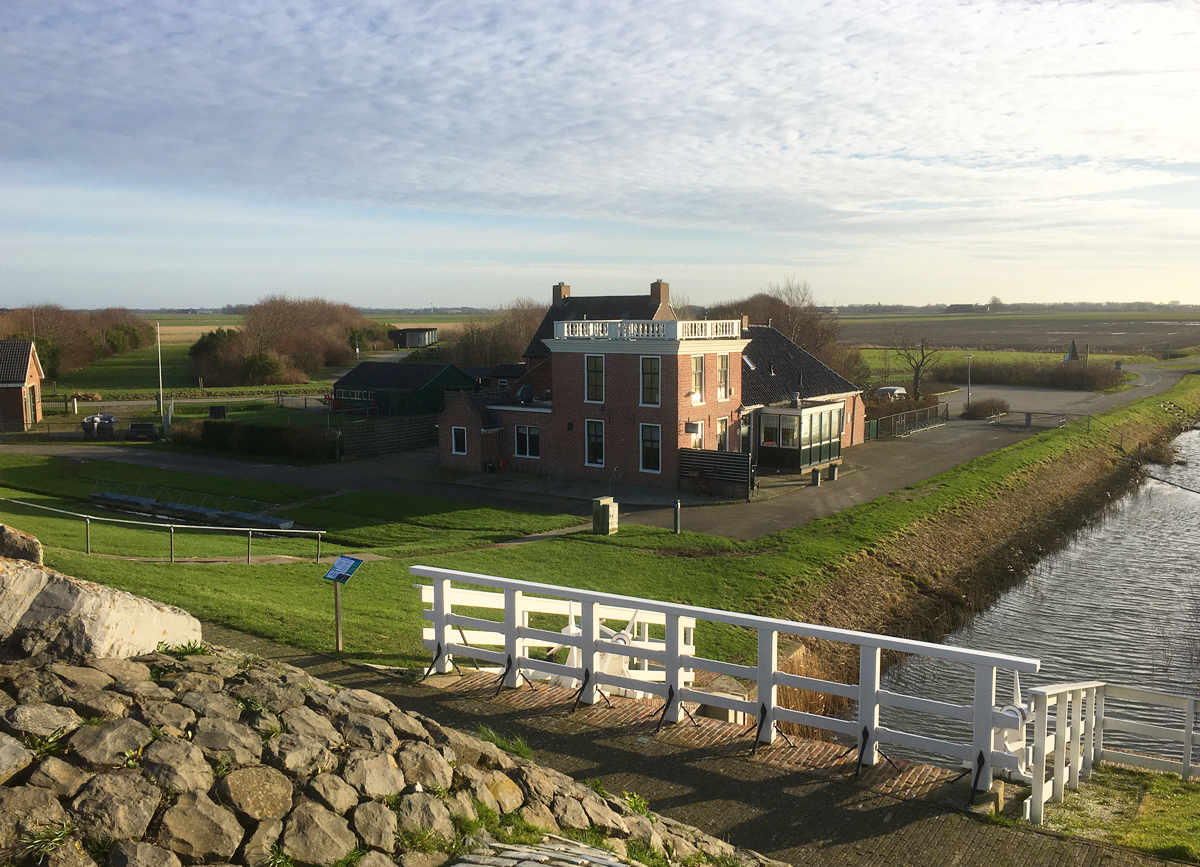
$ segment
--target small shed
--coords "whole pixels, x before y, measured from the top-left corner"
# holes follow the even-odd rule
[[[0,341],[0,431],[28,430],[34,423],[42,420],[41,392],[44,374],[33,340],[10,339]]]
[[[477,391],[477,381],[454,365],[424,364],[408,364],[391,361],[387,362],[369,361],[357,365],[334,384],[334,399],[341,403],[375,409],[387,416],[435,413],[441,408],[446,391]]]
[[[397,349],[405,349],[420,348],[430,346],[438,342],[438,328],[418,328],[407,328],[393,329],[388,331],[388,336]]]

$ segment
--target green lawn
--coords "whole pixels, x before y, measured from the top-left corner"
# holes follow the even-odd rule
[[[131,352],[102,359],[86,368],[61,375],[58,381],[59,392],[94,391],[108,396],[115,391],[156,392],[158,387],[158,347],[151,345]],[[188,344],[179,343],[162,345],[162,371],[164,388],[188,388],[197,385],[189,370]]]

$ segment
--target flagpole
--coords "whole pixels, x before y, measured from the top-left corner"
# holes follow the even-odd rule
[[[164,413],[162,376],[161,345],[161,334],[160,323],[156,321],[156,336],[158,360],[158,378],[159,382],[158,395],[158,405],[160,416]]]

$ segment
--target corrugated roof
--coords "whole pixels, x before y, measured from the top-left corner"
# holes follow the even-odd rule
[[[418,391],[426,386],[443,371],[452,366],[443,364],[408,364],[397,362],[375,362],[369,361],[361,363],[343,376],[334,384],[338,388],[412,391]]]
[[[526,358],[543,358],[552,355],[543,341],[554,338],[554,323],[562,321],[591,320],[673,320],[677,318],[669,303],[660,304],[650,295],[614,296],[588,296],[568,297],[550,307],[524,354]]]
[[[9,340],[0,340],[0,383],[24,383],[27,376],[31,353],[33,349],[33,341],[29,340],[11,339]]]
[[[743,337],[748,337],[751,341],[743,350],[742,355],[750,364],[743,363],[741,402],[743,406],[769,405],[789,401],[797,391],[803,399],[813,399],[829,395],[859,392],[858,388],[771,326],[753,325],[743,331]]]

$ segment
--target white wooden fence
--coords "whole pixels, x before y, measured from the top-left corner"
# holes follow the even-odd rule
[[[524,670],[581,681],[581,701],[590,704],[598,700],[601,687],[635,690],[664,699],[664,720],[678,723],[684,701],[729,709],[758,719],[757,742],[772,743],[779,722],[790,722],[848,736],[858,745],[862,765],[875,765],[881,744],[893,744],[955,758],[972,771],[975,789],[990,788],[993,769],[1021,770],[1024,756],[1004,749],[1005,731],[1019,731],[1023,746],[1024,715],[996,707],[997,669],[1034,673],[1041,667],[1038,660],[758,616],[417,565],[409,573],[433,582],[420,592],[431,607],[423,615],[432,624],[424,639],[434,656],[432,671],[449,672],[453,656],[463,656],[503,667],[505,684],[516,688]],[[881,653],[885,650],[941,658],[975,668],[974,702],[962,705],[888,691],[880,687]],[[860,660],[857,684],[787,674],[778,670],[779,635],[816,638],[857,645]],[[696,656],[690,631],[704,621],[748,629],[757,635],[757,660],[749,665]],[[880,724],[880,708],[890,706],[971,722],[971,742],[957,742],[915,732],[894,730]],[[776,695],[780,686],[839,696],[857,703],[856,716],[848,719],[809,713],[779,706]],[[639,611],[640,622],[661,624],[665,633],[661,643],[646,641],[623,643],[606,638],[600,624],[605,615],[626,620],[630,611]],[[580,611],[577,636],[529,627],[525,613],[533,597],[539,606],[556,599],[561,613]],[[756,684],[757,697],[744,699],[698,689],[691,678],[696,669],[730,676]],[[652,665],[662,676],[653,680],[615,674],[601,665],[601,654],[622,656]],[[504,621],[489,620],[457,612],[454,607],[501,607],[498,601],[480,599],[481,591],[503,597]],[[530,647],[560,645],[579,651],[565,665],[528,656]],[[494,643],[496,650],[473,645],[469,630]]]
[[[1097,680],[1048,686],[1030,690],[1034,731],[1030,772],[1032,776],[1032,793],[1028,803],[1028,819],[1035,824],[1043,823],[1046,802],[1061,802],[1065,789],[1078,790],[1081,781],[1089,778],[1096,762],[1105,761],[1151,770],[1179,773],[1185,782],[1191,776],[1197,698],[1114,685]],[[1104,748],[1105,733],[1117,731],[1131,733],[1163,742],[1182,744],[1182,759]],[[1116,715],[1109,701],[1123,701],[1182,711],[1179,727],[1152,724]],[[1047,763],[1053,761],[1051,778],[1047,781]]]

